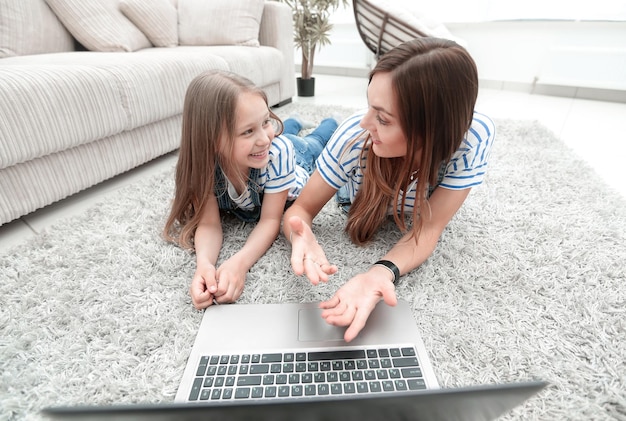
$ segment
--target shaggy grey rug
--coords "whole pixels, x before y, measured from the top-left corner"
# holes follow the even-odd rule
[[[486,182],[474,191],[446,229],[434,254],[425,264],[402,279],[397,289],[398,296],[410,302],[442,387],[538,379],[549,381],[550,386],[502,419],[581,420],[626,419],[626,264],[626,203],[550,132],[534,122],[497,121],[498,133]],[[172,401],[202,315],[192,307],[187,289],[196,264],[193,256],[159,238],[173,190],[173,173],[171,169],[108,195],[103,202],[80,215],[66,219],[37,237],[6,252],[0,258],[0,419],[39,419],[38,411],[47,405],[91,403],[99,404]],[[400,238],[392,224],[379,234],[375,243],[365,248],[355,247],[343,233],[344,218],[330,202],[315,221],[315,230],[328,255],[341,269],[328,285],[315,287],[291,274],[288,247],[282,237],[251,270],[241,302],[269,303],[326,300],[342,282],[371,264]],[[278,110],[282,118],[295,111],[314,121],[335,112],[345,115],[352,110],[295,103]],[[224,257],[240,247],[252,226],[226,219]]]

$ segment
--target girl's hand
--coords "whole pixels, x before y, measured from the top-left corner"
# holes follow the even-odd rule
[[[367,272],[357,275],[340,287],[331,299],[320,303],[322,310],[322,316],[329,324],[337,326],[349,326],[344,335],[345,342],[353,340],[364,327],[369,316],[377,304],[382,298],[387,305],[395,306],[397,302],[394,284],[388,278],[388,274],[384,273],[385,269],[373,267]]]
[[[213,303],[214,295],[217,291],[216,270],[212,264],[207,263],[205,264],[199,263],[191,282],[190,291],[192,302],[195,308],[200,310],[209,306]]]
[[[299,276],[305,274],[312,284],[316,285],[320,282],[327,282],[330,275],[336,273],[338,269],[336,265],[331,265],[327,259],[323,250],[317,241],[310,227],[298,216],[294,216],[288,219],[291,230],[290,240],[292,246],[291,263],[294,273]]]
[[[214,294],[216,302],[220,304],[231,303],[235,302],[243,292],[247,270],[242,272],[242,265],[231,258],[220,265],[220,266],[217,270],[217,290]]]

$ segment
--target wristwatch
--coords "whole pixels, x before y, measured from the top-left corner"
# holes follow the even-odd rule
[[[392,262],[388,260],[379,260],[373,264],[375,265],[373,266],[378,265],[383,266],[389,270],[392,273],[393,277],[393,284],[395,285],[398,281],[400,277],[400,272],[398,267]]]

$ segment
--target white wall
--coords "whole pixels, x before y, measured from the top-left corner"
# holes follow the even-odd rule
[[[481,82],[509,84],[518,88],[532,90],[538,86],[546,86],[570,88],[569,93],[579,88],[617,93],[617,100],[626,100],[626,21],[513,20],[501,21],[446,22],[446,26],[453,34],[466,40],[468,48],[478,65]],[[316,62],[317,72],[353,75],[366,74],[373,60],[371,55],[360,40],[354,21],[351,7],[334,14],[334,27],[331,37],[332,44],[317,52]],[[296,61],[300,62],[299,52],[296,52]],[[600,0],[606,2],[618,0]]]

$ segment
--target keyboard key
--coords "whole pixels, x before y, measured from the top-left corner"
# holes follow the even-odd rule
[[[296,356],[292,353],[285,353],[283,356],[283,361],[286,362],[293,362],[295,357]]]
[[[243,364],[247,364],[250,363],[251,357],[249,354],[246,354],[242,356],[241,361]]]
[[[302,352],[298,352],[300,353],[296,353],[296,361],[301,361],[299,362],[306,361],[306,353]]]
[[[402,377],[405,378],[422,377],[422,373],[420,368],[418,367],[408,367],[410,368],[405,368],[401,369]]]
[[[395,380],[394,383],[396,390],[400,391],[404,391],[407,390],[407,385],[405,381],[406,380]]]
[[[343,388],[341,383],[334,383],[330,385],[331,394],[335,395],[344,393],[343,392]]]
[[[219,357],[218,355],[214,355],[210,357],[210,362],[208,362],[212,365],[217,365],[219,362]]]
[[[378,354],[376,350],[374,349],[368,349],[367,352],[367,357],[370,358],[377,358],[378,356]]]
[[[416,356],[415,349],[411,347],[406,347],[408,348],[402,348],[401,351],[403,356]]]
[[[223,387],[224,385],[225,378],[223,377],[216,377],[215,379],[214,386],[217,387]]]
[[[225,385],[229,387],[231,386],[234,386],[235,382],[235,377],[233,376],[229,376],[226,378]]]
[[[308,361],[320,361],[339,360],[360,359],[365,358],[365,350],[341,350],[339,351],[333,351],[311,352],[308,353]]]
[[[394,391],[393,381],[383,381],[382,384],[383,390],[386,391]]]
[[[278,387],[278,396],[281,397],[288,397],[290,389],[289,386],[284,385]]]
[[[344,392],[344,393],[348,394],[352,394],[356,392],[356,388],[354,383],[350,382],[343,384]]]
[[[390,369],[389,372],[389,377],[392,378],[399,378],[401,377],[400,372],[398,369]]]
[[[251,375],[249,376],[239,376],[237,380],[237,386],[252,386],[261,385],[262,380],[262,376],[258,375]]]
[[[194,401],[198,399],[202,385],[204,379],[200,377],[196,377],[193,382],[189,398],[190,401]]]
[[[300,385],[294,385],[292,386],[291,387],[291,396],[297,397],[298,396],[302,396],[303,392],[303,387]]]
[[[342,371],[344,372],[339,373],[339,380],[343,382],[352,380],[351,379],[350,372],[346,371]]]
[[[231,388],[226,388],[225,390],[224,388],[222,395],[222,399],[231,399],[233,394],[233,389]]]
[[[314,377],[314,381],[317,383],[321,383],[326,381],[326,378],[325,373],[319,372],[317,373],[315,373],[313,377]]]
[[[238,387],[235,392],[235,399],[246,399],[250,397],[251,389],[248,387]]]
[[[371,381],[373,382],[369,382],[370,391],[373,392],[381,392],[382,390],[381,383],[377,381]]]
[[[287,375],[283,374],[278,374],[280,375],[276,375],[276,384],[287,384]]]
[[[332,369],[335,371],[340,371],[344,369],[343,361],[333,361],[332,364]]]
[[[272,353],[270,354],[263,354],[261,358],[261,362],[264,363],[271,363],[282,362],[282,354],[278,353]]]
[[[301,382],[304,383],[312,383],[313,381],[313,374],[311,373],[303,373],[301,377]]]
[[[271,374],[268,374],[263,376],[263,385],[273,385],[275,380],[275,376]]]
[[[389,355],[389,350],[387,349],[379,349],[378,351],[379,357],[383,358],[384,357],[388,357]]]
[[[257,386],[258,387],[253,387],[252,390],[251,397],[256,399],[264,397],[263,396],[263,391],[264,391],[263,387]]]
[[[238,364],[239,362],[239,355],[231,355],[230,358],[229,363],[232,364]]]
[[[265,397],[269,398],[276,397],[277,390],[276,386],[268,386],[266,387],[265,388]]]
[[[406,382],[408,383],[408,388],[411,390],[419,390],[426,389],[426,387],[424,379],[410,379]]]
[[[390,350],[390,355],[393,357],[401,357],[401,352],[399,348],[393,348],[391,349]]]
[[[207,400],[210,398],[211,394],[211,393],[210,389],[203,389],[200,395],[200,400]]]
[[[251,357],[251,363],[259,363],[261,358],[262,357],[258,354],[253,354]]]
[[[400,367],[419,366],[418,362],[416,357],[405,357],[401,358],[395,358],[391,361],[393,361],[393,366],[397,368],[398,367]]]
[[[220,399],[221,395],[221,389],[213,389],[211,393],[211,399],[214,400]]]
[[[269,372],[269,364],[253,364],[251,365],[250,366],[249,373],[252,374],[265,374]]]
[[[301,372],[306,372],[306,370],[307,366],[305,362],[298,362],[297,364],[296,362],[295,368],[296,372],[300,373]]]
[[[329,385],[327,384],[318,384],[317,391],[318,395],[328,395],[329,393]]]
[[[305,395],[308,396],[314,396],[316,393],[316,386],[312,384],[308,384],[304,386]]]
[[[227,355],[221,355],[219,363],[222,364],[228,364],[230,357]]]
[[[206,377],[204,380],[203,387],[208,388],[213,386],[213,382],[214,378],[212,377]]]
[[[359,393],[367,393],[369,390],[367,382],[357,382],[356,384],[358,394]]]
[[[298,374],[290,374],[288,378],[288,380],[289,384],[293,384],[300,383],[300,375]]]

